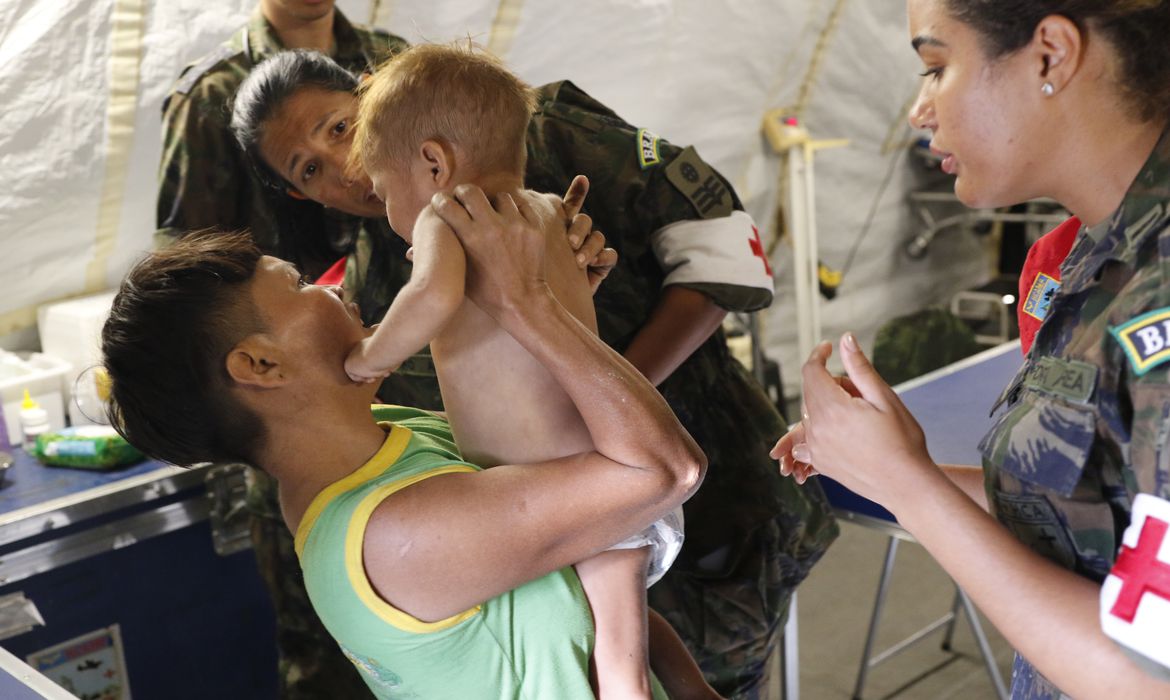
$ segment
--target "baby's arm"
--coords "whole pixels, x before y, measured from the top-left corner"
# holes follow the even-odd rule
[[[382,321],[372,336],[365,339],[352,350],[345,363],[345,371],[353,381],[372,382],[392,373],[401,363],[424,347],[437,336],[458,310],[463,301],[466,269],[466,258],[462,247],[452,230],[428,207],[421,212],[413,233],[413,266],[410,279],[397,295]]]

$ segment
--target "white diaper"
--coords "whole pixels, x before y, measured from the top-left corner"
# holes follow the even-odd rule
[[[608,549],[634,549],[642,547],[651,547],[647,573],[647,588],[657,582],[666,572],[674,562],[684,541],[684,520],[683,511],[681,505],[644,530],[625,540],[614,545]]]

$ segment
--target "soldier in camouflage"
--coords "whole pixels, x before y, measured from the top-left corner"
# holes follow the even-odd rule
[[[931,463],[920,428],[866,360],[851,335],[843,339],[840,352],[852,385],[831,377],[824,366],[831,350],[821,345],[804,368],[804,421],[775,447],[783,469],[806,479],[812,466],[886,507],[932,553],[1017,650],[1010,694],[1015,700],[1056,700],[1070,697],[1170,697],[1170,458],[1170,91],[1170,62],[1162,35],[1170,29],[1170,3],[1163,0],[1046,0],[1023,4],[1002,0],[966,4],[955,0],[915,0],[909,4],[912,41],[928,71],[910,122],[933,133],[932,148],[944,153],[943,168],[957,175],[956,192],[967,205],[1016,202],[1050,193],[1084,223],[1049,290],[1055,289],[1023,366],[996,403],[994,427],[982,441],[983,489],[961,492]],[[975,504],[985,494],[991,517]],[[990,127],[982,115],[997,115]]]
[[[1170,462],[1166,458],[1170,428],[1170,365],[1165,364],[1170,343],[1170,287],[1166,283],[1170,257],[1170,135],[1164,135],[1117,211],[1103,223],[1082,229],[1062,268],[1062,280],[1022,368],[997,401],[996,408],[1006,407],[980,445],[984,458],[986,487],[997,518],[1023,543],[1049,560],[1096,582],[1103,583],[1117,563],[1121,540],[1132,514],[1135,498],[1140,492],[1170,498]],[[1020,655],[1013,668],[1013,698],[1059,698],[1063,694]],[[1170,586],[1162,596],[1170,600]]]

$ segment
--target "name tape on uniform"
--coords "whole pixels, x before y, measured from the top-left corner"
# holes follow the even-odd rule
[[[1024,381],[1025,386],[1081,404],[1087,403],[1092,395],[1097,379],[1098,369],[1095,365],[1075,360],[1061,359],[1047,356],[1042,358],[1029,369]]]

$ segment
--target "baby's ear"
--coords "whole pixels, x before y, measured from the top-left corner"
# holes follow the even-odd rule
[[[440,189],[444,189],[452,183],[455,167],[455,161],[454,152],[446,145],[436,140],[426,140],[419,146],[418,153],[420,160],[419,164],[423,170],[423,176],[431,186]]]

